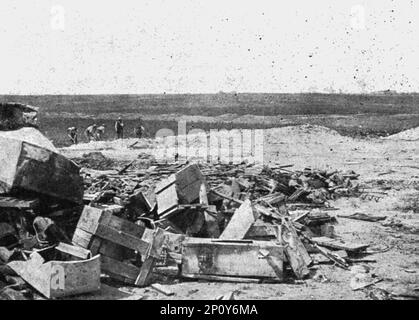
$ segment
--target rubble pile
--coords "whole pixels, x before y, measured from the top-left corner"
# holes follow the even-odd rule
[[[363,251],[368,246],[357,244],[343,244],[333,239],[335,235],[333,225],[338,222],[327,213],[327,200],[340,194],[338,190],[350,190],[350,194],[356,194],[357,186],[354,182],[357,176],[353,173],[327,173],[310,170],[292,172],[280,166],[268,168],[244,163],[240,165],[218,164],[175,164],[152,163],[147,169],[131,169],[127,165],[121,169],[99,170],[84,168],[79,170],[84,182],[83,206],[76,202],[71,206],[64,208],[57,204],[46,212],[34,211],[40,203],[16,204],[27,200],[19,199],[18,194],[1,196],[5,206],[14,207],[13,215],[26,218],[26,226],[19,229],[27,234],[22,238],[13,232],[15,226],[6,224],[2,233],[3,256],[2,262],[44,296],[48,298],[59,297],[96,290],[101,272],[125,284],[143,286],[152,284],[153,274],[163,274],[183,278],[242,282],[285,281],[286,269],[292,270],[296,279],[302,279],[310,275],[309,267],[314,263],[309,253],[320,252],[338,266],[348,268],[348,261],[331,251],[344,248],[351,253]],[[49,270],[45,265],[52,263],[51,257],[43,257],[44,253],[58,247],[74,253],[64,255],[67,260],[75,264],[84,261],[88,270],[98,278],[89,280],[89,287],[57,292],[38,283],[34,283],[28,268],[39,270]],[[45,283],[52,280],[50,275],[43,275]],[[77,253],[81,250],[86,250],[82,260]],[[243,261],[255,263],[243,266]],[[319,189],[324,197],[317,197]]]
[[[362,193],[356,180],[359,175],[352,171],[348,172],[330,172],[315,170],[307,168],[302,171],[291,171],[284,168],[289,166],[280,166],[272,167],[251,165],[244,163],[236,165],[200,163],[200,169],[210,187],[215,190],[224,190],[226,195],[233,195],[236,190],[238,198],[265,201],[273,204],[279,200],[289,203],[304,203],[308,206],[328,205],[328,200],[343,196],[358,196]],[[85,194],[87,198],[100,191],[111,190],[116,197],[126,199],[129,195],[138,190],[144,191],[144,187],[148,189],[159,181],[163,180],[180,169],[182,164],[172,164],[152,162],[148,162],[148,169],[131,170],[127,173],[122,174],[117,170],[94,170],[82,169],[81,173],[85,182]]]
[[[98,154],[86,156],[88,167],[80,169],[75,163],[52,150],[19,139],[1,138],[0,145],[10,151],[0,156],[0,211],[0,298],[9,299],[42,297],[57,298],[100,291],[102,274],[124,284],[139,286],[151,286],[161,292],[169,292],[163,285],[154,282],[159,276],[234,282],[279,282],[304,279],[313,275],[312,266],[317,262],[313,255],[320,255],[338,267],[348,269],[349,265],[358,261],[357,254],[364,252],[369,245],[343,242],[335,239],[334,225],[338,221],[327,212],[332,209],[327,200],[341,196],[357,196],[361,194],[355,172],[327,172],[308,168],[301,171],[290,171],[291,165],[263,166],[246,163],[239,164],[183,163],[161,163],[149,161],[144,169],[134,165],[135,160],[118,168]]]
[[[115,166],[115,162],[110,159],[106,157],[100,152],[91,152],[83,154],[82,158],[76,159],[73,160],[80,166],[86,168],[97,169],[102,170],[111,169]]]

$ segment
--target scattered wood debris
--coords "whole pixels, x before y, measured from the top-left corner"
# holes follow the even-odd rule
[[[152,281],[155,274],[173,277],[232,282],[258,283],[262,281],[281,282],[289,276],[284,270],[291,269],[297,281],[309,277],[314,262],[309,253],[319,253],[338,266],[348,270],[350,263],[364,260],[349,258],[348,254],[366,252],[367,244],[355,244],[336,240],[333,226],[338,220],[329,214],[332,209],[327,201],[342,196],[360,196],[363,192],[356,181],[359,175],[352,171],[344,172],[307,169],[291,172],[292,165],[274,166],[269,167],[249,164],[161,163],[150,161],[142,168],[137,167],[135,160],[118,167],[98,152],[87,154],[77,162],[85,167],[81,170],[76,164],[53,151],[19,140],[0,138],[0,143],[8,152],[0,154],[0,162],[6,164],[0,168],[0,210],[7,219],[0,221],[0,264],[8,266],[45,297],[54,298],[89,292],[100,289],[100,273],[106,274],[115,280],[131,285],[151,287],[167,296],[175,295],[167,286]],[[380,221],[383,217],[356,213],[343,218]],[[235,299],[233,291],[222,298],[229,300]],[[57,274],[50,270],[58,269],[65,272],[56,279]],[[356,284],[356,291],[371,284]],[[61,281],[66,281],[65,290],[60,287]],[[14,291],[7,294],[14,298]]]
[[[386,216],[377,216],[369,214],[361,213],[353,213],[355,214],[347,215],[338,215],[338,217],[350,219],[366,221],[375,222],[381,221],[386,219],[388,217]]]
[[[175,294],[173,291],[172,291],[166,286],[156,283],[152,284],[151,283],[151,287],[161,293],[162,293],[167,296],[171,296]]]

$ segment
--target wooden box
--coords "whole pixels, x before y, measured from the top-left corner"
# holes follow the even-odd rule
[[[284,255],[283,247],[273,242],[267,241],[237,240],[226,240],[195,238],[188,238],[183,242],[182,265],[182,275],[188,277],[206,279],[214,279],[214,276],[221,280],[226,277],[269,279],[282,280]]]
[[[80,203],[82,202],[83,194],[83,181],[79,174],[79,167],[73,162],[63,156],[52,151],[21,140],[2,137],[0,137],[0,193],[8,193],[16,189],[22,189],[35,192],[60,199]]]
[[[167,217],[171,214],[181,210],[180,205],[183,204],[190,204],[199,199],[201,186],[204,182],[206,185],[205,178],[196,164],[192,164],[184,168],[175,174],[172,175],[158,183],[155,190],[157,204],[158,206],[158,215],[161,217]]]
[[[113,215],[112,208],[100,208],[85,206],[72,239],[73,244],[89,249],[93,254],[101,254],[102,271],[114,278],[129,284],[145,285],[149,279],[155,260],[160,258],[162,254],[162,247],[165,240],[165,231],[159,228],[153,229],[147,229],[143,223],[135,224],[131,222]],[[139,267],[126,261],[128,257],[134,257],[137,251],[141,256],[141,266]]]

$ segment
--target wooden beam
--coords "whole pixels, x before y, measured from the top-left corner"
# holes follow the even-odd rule
[[[343,250],[351,252],[356,252],[364,250],[370,245],[366,244],[362,244],[347,242],[338,241],[338,240],[327,237],[314,237],[310,239],[315,243],[322,246],[329,248]]]
[[[155,259],[152,257],[148,257],[143,263],[141,267],[140,271],[135,281],[135,285],[140,287],[148,285],[151,277],[153,266],[154,268],[155,263]]]
[[[296,231],[290,222],[283,218],[282,226],[281,230],[282,240],[285,246],[285,253],[287,257],[291,267],[293,269],[294,273],[298,279],[302,279],[309,274],[308,266],[312,261],[307,251],[297,235]]]

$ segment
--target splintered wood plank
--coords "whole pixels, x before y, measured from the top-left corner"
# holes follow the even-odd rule
[[[113,216],[109,221],[107,225],[107,226],[118,230],[121,232],[123,232],[139,238],[143,236],[144,232],[146,229],[145,224],[141,222],[135,223],[132,222],[118,217]]]
[[[145,258],[148,258],[148,256],[153,256],[151,257],[159,258],[161,257],[163,245],[165,244],[167,235],[168,233],[164,230],[160,228],[152,229],[150,229],[146,228],[142,240],[150,244],[149,251],[146,253]]]
[[[218,222],[218,214],[216,208],[217,207],[213,205],[209,205],[208,196],[208,191],[207,187],[205,183],[201,183],[200,189],[199,202],[200,204],[209,206],[208,207],[204,213],[204,218],[206,226],[206,229],[209,237],[213,238],[217,238],[220,236],[220,232]]]
[[[282,240],[285,246],[285,253],[292,268],[297,278],[301,279],[308,275],[309,271],[308,266],[312,261],[308,253],[303,244],[299,238],[293,226],[287,221],[283,218],[281,230]]]
[[[199,203],[202,204],[207,205],[209,204],[208,199],[207,189],[205,183],[201,183],[199,197]]]
[[[179,203],[176,184],[176,175],[172,175],[158,183],[155,189],[155,194],[157,205],[158,211],[158,215],[164,214],[174,209]]]
[[[123,210],[124,210],[124,206],[122,206],[117,204],[114,204],[110,205],[106,205],[100,206],[100,208],[109,212],[113,215],[119,213]]]
[[[105,240],[98,237],[94,236],[91,241],[89,245],[89,248],[93,255],[94,255],[98,254],[100,249],[102,245],[102,242],[105,241]]]
[[[0,192],[5,193],[9,192],[13,187],[18,162],[21,152],[22,146],[22,142],[17,140],[8,138],[0,137],[0,150],[1,148],[0,157]]]
[[[250,200],[246,200],[235,212],[233,216],[227,226],[222,233],[219,238],[222,239],[243,239],[250,228],[255,221],[257,217],[254,210]]]
[[[141,267],[141,269],[135,281],[135,285],[140,286],[145,286],[149,284],[152,272],[152,270],[155,264],[155,258],[151,257],[148,257],[143,263]]]
[[[91,251],[84,248],[77,246],[70,245],[62,242],[60,242],[55,249],[70,256],[74,259],[79,259],[83,260],[88,259],[92,256]]]
[[[344,250],[346,251],[355,252],[360,251],[365,249],[370,246],[367,244],[361,244],[349,242],[343,242],[327,237],[313,237],[312,240],[315,243],[322,246],[334,249]]]
[[[265,224],[253,224],[250,228],[248,232],[246,234],[245,239],[253,239],[258,240],[258,239],[262,240],[262,238],[276,239],[280,240],[281,236],[280,237],[281,232],[280,231],[280,225],[278,225],[263,223]]]
[[[180,229],[170,221],[166,219],[162,220],[161,219],[158,223],[159,226],[166,231],[173,234],[183,234],[183,231]]]
[[[159,220],[166,220],[173,215],[178,212],[190,208],[183,208],[180,206],[175,206],[160,215],[159,216]]]
[[[125,247],[138,251],[142,255],[147,253],[151,244],[139,238],[116,229],[110,227],[105,225],[99,224],[96,231],[95,235],[99,237],[110,241]]]
[[[167,178],[162,180],[156,184],[155,191],[156,194],[161,192],[167,188],[173,185],[176,181],[176,176],[174,175],[172,175]]]
[[[207,235],[212,238],[219,238],[220,234],[220,230],[218,222],[219,221],[218,214],[219,214],[217,211],[215,206],[209,206],[209,208],[205,210],[204,215],[205,223],[206,227]]]
[[[123,276],[113,273],[109,271],[104,272],[112,278],[112,279],[116,280],[125,284],[132,285],[134,284],[135,280],[127,278]],[[103,284],[102,285],[103,287]]]
[[[0,207],[10,208],[25,209],[32,209],[36,208],[39,204],[39,199],[20,199],[12,197],[8,197],[0,196]]]
[[[221,184],[217,186],[211,189],[210,188],[209,197],[210,202],[221,201],[219,200],[226,199],[225,197],[230,198],[231,198],[233,194],[232,187],[229,185],[223,184]]]
[[[178,196],[175,183],[167,188],[157,193],[156,194],[156,198],[158,209],[158,214],[161,215],[174,208],[179,204]]]
[[[237,179],[233,179],[231,184],[232,196],[234,198],[239,198],[241,193],[240,185],[239,184],[236,180]]]
[[[274,212],[263,206],[259,204],[255,204],[254,209],[260,214],[274,218],[278,220],[280,220],[281,219],[281,215],[276,211],[274,211]]]
[[[106,224],[108,223],[112,216],[112,212],[107,210],[102,209],[88,206],[85,206],[77,224],[77,228],[85,231],[92,234],[95,234],[99,224],[101,223]]]
[[[93,236],[94,238],[93,234],[90,233],[78,228],[77,227],[73,235],[72,242],[74,244],[79,246],[83,248],[89,249]]]
[[[192,274],[183,274],[182,276],[186,278],[195,279],[205,280],[210,281],[229,282],[246,283],[258,283],[262,280],[261,279],[255,278],[233,277],[227,276],[221,276],[202,274],[196,274],[198,275]]]
[[[160,257],[161,253],[161,247],[165,240],[166,233],[162,228],[150,229],[146,228],[143,226],[137,225],[128,221],[123,221],[123,219],[112,217],[112,218],[108,225],[99,225],[96,232],[96,236],[107,240],[119,245],[139,252],[142,256],[146,256],[150,255],[154,257]],[[118,223],[112,223],[115,219]],[[115,228],[112,226],[120,227],[122,228]]]

